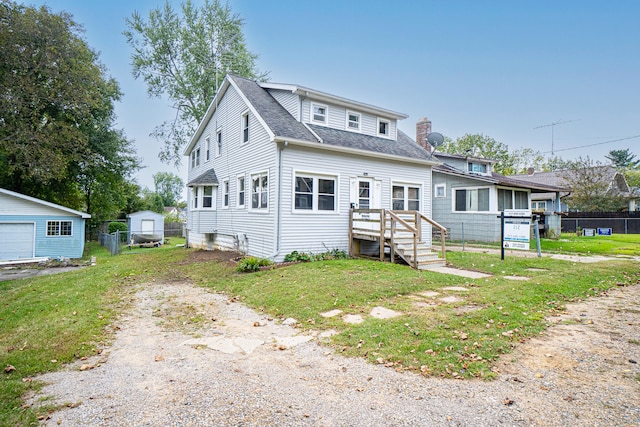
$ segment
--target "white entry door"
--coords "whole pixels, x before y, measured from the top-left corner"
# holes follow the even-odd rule
[[[381,181],[368,177],[355,177],[351,179],[350,203],[352,207],[356,209],[381,209]]]

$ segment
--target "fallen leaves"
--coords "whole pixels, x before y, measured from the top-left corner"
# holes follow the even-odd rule
[[[5,367],[4,370],[5,373],[10,373],[16,370],[16,369],[13,365],[9,365]]]

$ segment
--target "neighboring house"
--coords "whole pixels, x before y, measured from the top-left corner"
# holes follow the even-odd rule
[[[350,249],[350,209],[392,209],[417,211],[427,217],[431,215],[431,166],[437,164],[426,151],[398,129],[397,122],[408,116],[397,112],[292,84],[261,83],[229,75],[225,79],[184,153],[189,158],[187,239],[190,247],[239,250],[252,255],[280,261],[291,251],[320,252]],[[424,242],[430,246],[431,228],[426,225],[422,230]]]
[[[85,237],[85,221],[91,215],[62,206],[15,192],[0,188],[0,261],[17,260],[44,257],[57,258],[61,257],[72,258],[81,258],[83,254]]]
[[[628,201],[627,210],[632,211],[636,210],[639,198],[638,194],[634,193],[629,187],[623,174],[617,170],[612,166],[594,166],[606,181],[612,191],[623,196]],[[539,172],[531,170],[526,174],[513,175],[512,178],[527,182],[536,184],[551,185],[565,187],[566,191],[561,194],[561,198],[570,197],[570,194],[573,189],[569,188],[566,177],[573,172],[570,170],[559,170],[551,172]],[[532,195],[532,202],[535,206],[552,210],[556,209],[560,212],[568,212],[569,210],[565,203],[560,203],[560,207],[558,210],[555,205],[549,206],[552,202],[553,195],[544,193]]]
[[[433,219],[448,229],[449,237],[456,240],[499,242],[501,237],[500,212],[509,209],[532,210],[532,200],[535,194],[542,193],[554,194],[553,199],[558,201],[561,188],[552,186],[528,183],[492,172],[494,160],[435,152],[433,156],[443,163],[433,168]],[[560,235],[560,217],[547,211],[541,219],[542,223],[541,231],[550,230]]]
[[[164,237],[164,215],[148,210],[128,214],[126,215],[128,228],[128,242],[132,239],[137,243],[152,242],[158,242],[163,243]]]

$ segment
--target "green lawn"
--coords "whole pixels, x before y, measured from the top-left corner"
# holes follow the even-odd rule
[[[640,235],[634,234],[614,234],[610,236],[596,236],[590,237],[578,236],[574,233],[563,233],[558,240],[546,239],[541,239],[541,245],[542,251],[559,252],[567,252],[591,254],[618,255],[627,255],[640,256]],[[532,248],[535,248],[535,242],[532,242]]]
[[[546,327],[545,316],[562,310],[565,303],[601,293],[611,287],[638,283],[640,262],[628,260],[578,265],[560,260],[510,257],[503,261],[496,255],[461,252],[448,253],[448,260],[455,266],[494,274],[490,279],[473,280],[430,272],[417,272],[405,266],[366,260],[340,260],[298,264],[253,274],[238,274],[229,264],[216,262],[189,263],[189,256],[195,251],[176,247],[172,244],[160,248],[135,250],[112,258],[101,248],[88,245],[88,254],[98,257],[97,265],[77,271],[0,283],[3,300],[0,310],[0,364],[4,369],[12,365],[16,370],[4,373],[0,388],[0,425],[37,425],[37,415],[29,408],[23,408],[22,395],[39,384],[22,379],[58,369],[65,363],[94,353],[111,340],[113,320],[125,311],[134,292],[142,286],[150,286],[153,280],[188,280],[198,285],[235,296],[243,302],[276,318],[296,317],[301,329],[336,329],[339,333],[327,342],[341,354],[365,358],[374,363],[383,363],[398,370],[409,370],[444,377],[491,378],[494,364],[501,354],[510,352],[519,342],[540,332]],[[346,325],[339,317],[325,318],[318,313],[338,308],[346,314],[362,314],[366,321],[358,325]],[[403,316],[387,320],[375,320],[367,315],[375,305],[403,312]],[[427,291],[439,292],[438,296],[457,295],[460,301],[444,304],[436,298],[420,296]],[[527,282],[507,280],[509,274],[529,277]],[[466,287],[467,292],[443,290],[448,286]]]

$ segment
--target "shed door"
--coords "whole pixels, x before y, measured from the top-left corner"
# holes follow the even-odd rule
[[[141,234],[153,234],[154,232],[154,220],[152,219],[142,219],[141,222]]]
[[[0,256],[0,260],[10,260],[34,258],[35,224],[31,223],[0,223]]]

